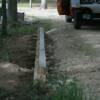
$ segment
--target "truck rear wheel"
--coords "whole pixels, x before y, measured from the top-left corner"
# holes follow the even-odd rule
[[[66,22],[71,23],[72,21],[72,17],[70,16],[65,15],[65,18]]]
[[[74,17],[74,28],[76,29],[80,29],[81,27],[82,17],[80,12],[78,11],[76,11]]]

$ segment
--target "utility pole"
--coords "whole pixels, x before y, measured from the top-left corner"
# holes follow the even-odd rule
[[[2,35],[6,36],[7,34],[7,20],[6,7],[6,0],[2,0],[2,34],[0,35],[4,36]]]

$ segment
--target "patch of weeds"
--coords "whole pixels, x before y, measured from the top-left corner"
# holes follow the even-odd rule
[[[84,100],[83,97],[85,94],[83,94],[83,92],[82,88],[81,88],[77,86],[77,82],[73,81],[68,82],[70,83],[67,82],[63,84],[64,83],[59,84],[59,88],[58,86],[55,92],[52,97],[52,100]]]
[[[53,28],[53,25],[52,20],[48,19],[40,19],[40,25],[43,25],[44,29],[47,29],[44,31],[47,31]]]
[[[7,100],[5,99],[10,100],[50,100],[46,98],[48,98],[49,95],[50,97],[49,91],[50,93],[50,88],[46,83],[38,81],[34,81],[34,83],[29,84],[24,87],[26,88],[20,88],[16,91],[12,91],[12,92],[9,90],[3,89],[5,88],[0,89],[0,100]]]
[[[14,27],[10,26],[8,26],[8,34],[12,36],[17,36],[28,35],[32,35],[37,32],[37,29],[38,25],[37,28],[34,24],[30,25],[27,25],[19,23],[16,23],[18,24]]]
[[[47,82],[45,83],[41,81],[34,81],[34,83],[29,84],[24,87],[25,88],[20,88],[16,91],[12,91],[4,89],[5,88],[0,88],[0,100],[7,100],[5,99],[10,100],[91,100],[90,97],[91,99],[90,95],[86,94],[86,91],[85,93],[83,88],[85,88],[82,85],[78,84],[78,80],[72,79],[74,80],[70,79],[68,81],[68,78],[65,82],[65,80],[60,80],[54,84],[51,84],[49,81],[49,83]]]
[[[54,28],[58,26],[54,24],[56,23],[58,24],[60,23],[57,23],[58,21],[51,19],[46,18],[48,19],[44,18],[42,18],[33,16],[33,17],[28,16],[28,18],[33,19],[34,19],[34,22],[32,23],[34,23],[39,27],[44,27],[45,31],[49,31],[49,30]]]
[[[51,19],[46,19],[34,17],[31,17],[34,19],[38,21],[39,22],[38,25],[44,27],[45,31],[47,31],[53,28],[54,27],[53,22]]]
[[[4,37],[1,36],[0,39],[0,60],[7,61],[9,61],[11,57],[11,51],[10,53],[11,49],[10,51],[8,47],[10,45],[9,42],[10,40],[11,43],[15,42],[15,41],[17,37],[21,37],[25,35],[32,35],[32,36],[37,33],[37,28],[38,26],[33,25],[35,24],[29,25],[20,23],[16,23],[16,25],[10,24],[8,26],[8,35]]]
[[[70,79],[67,74],[69,74],[65,71],[64,73],[64,71],[62,72],[58,71],[57,67],[56,69],[51,70],[51,71],[48,76],[48,80],[50,87],[51,85],[52,90],[50,98],[50,100],[87,100],[86,93],[85,95],[84,89],[81,85],[81,84],[78,80],[74,79]],[[49,100],[48,98],[47,100]]]
[[[4,98],[9,98],[7,100],[84,100],[83,97],[83,92],[81,88],[77,86],[77,85],[76,81],[64,82],[65,83],[61,82],[57,83],[59,84],[55,84],[55,86],[50,85],[50,84],[39,81],[34,81],[34,83],[29,85],[22,89],[19,89],[19,90],[12,93],[12,92],[4,90],[4,89],[1,90],[0,97],[1,97],[5,99],[1,99],[4,100],[6,99]],[[12,99],[11,98],[12,96]]]

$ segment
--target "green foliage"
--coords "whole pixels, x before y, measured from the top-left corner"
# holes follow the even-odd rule
[[[85,94],[82,93],[82,89],[77,86],[76,82],[71,82],[67,85],[63,85],[57,88],[57,90],[56,90],[54,95],[52,99],[53,100],[83,100],[83,95]]]

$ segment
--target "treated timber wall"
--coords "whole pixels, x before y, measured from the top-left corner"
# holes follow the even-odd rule
[[[44,36],[45,38],[44,34],[45,36],[44,28],[40,27],[39,30],[39,32],[37,33],[39,33],[37,38],[36,51],[35,63],[34,74],[34,80],[39,80],[46,81],[46,77],[47,73],[46,68],[46,61],[45,48],[45,41]]]

